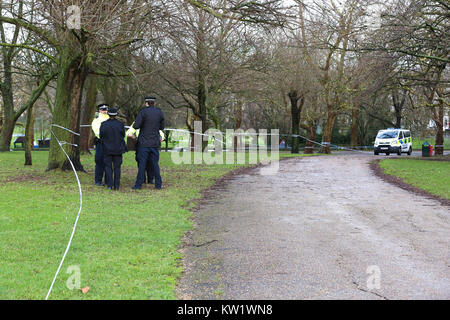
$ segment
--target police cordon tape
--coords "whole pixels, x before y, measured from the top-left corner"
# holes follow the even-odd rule
[[[50,129],[51,133],[55,138],[59,145],[69,161],[74,172],[78,185],[80,197],[80,204],[79,209],[72,231],[70,238],[65,251],[52,282],[47,294],[44,300],[48,300],[55,282],[69,250],[73,239],[82,208],[82,193],[81,184],[73,163],[68,155],[62,146],[65,144],[68,144],[73,146],[78,147],[78,145],[69,143],[65,141],[61,142],[51,128]],[[72,131],[71,130],[55,124],[52,124],[51,127],[56,127],[67,131],[73,134],[80,136],[80,134]]]
[[[350,148],[340,146],[332,144],[329,142],[319,142],[313,141],[305,137],[300,135],[288,134],[272,134],[268,133],[262,134],[260,132],[260,135],[268,136],[277,135],[281,137],[299,137],[305,140],[313,143],[320,146],[329,145],[334,148],[339,149],[352,151],[363,152],[365,151],[357,150],[355,149],[373,149],[373,146],[357,146]],[[203,133],[188,131],[189,130],[179,129],[168,128],[163,131],[172,131],[185,132],[190,134],[194,134],[211,137],[215,137],[213,135],[201,134]],[[258,133],[248,133],[234,132],[233,135],[244,135],[248,136],[255,135]],[[226,135],[228,133],[216,130],[216,133],[221,133]],[[439,147],[444,148],[444,145],[434,145],[434,147]],[[80,125],[80,127],[91,127],[91,125]],[[304,148],[315,148],[313,147],[305,146]],[[130,128],[130,126],[125,126],[125,128]]]
[[[328,145],[335,149],[353,151],[362,153],[366,154],[368,153],[361,150],[355,150],[357,149],[372,149],[374,146],[357,146],[353,148],[348,148],[332,144],[329,142],[317,142],[309,139],[301,135],[287,134],[275,134],[267,133],[261,134],[260,135],[266,136],[270,136],[277,135],[281,137],[299,137],[305,140],[320,146],[324,146]],[[167,128],[163,131],[170,131],[183,132],[196,135],[206,136],[215,138],[214,136],[197,132],[187,131],[189,130],[179,129]],[[231,135],[237,136],[241,135],[248,136],[257,135],[256,131],[253,133],[248,133],[235,132]],[[228,133],[217,130],[215,133],[227,134]],[[80,125],[80,127],[91,127],[91,125]],[[310,149],[315,147],[308,146],[304,148]],[[222,144],[226,145],[226,143],[221,140]],[[125,126],[125,128],[130,128],[130,126]],[[193,148],[195,147],[190,147]]]
[[[347,148],[331,144],[330,142],[322,142],[320,143],[309,139],[303,136],[299,135],[282,135],[285,136],[298,137],[302,138],[307,141],[321,146],[325,146],[330,145],[328,146],[333,147],[342,150],[346,150],[360,152],[364,154],[367,154],[367,152],[362,151],[349,148]],[[310,148],[315,148],[313,147],[307,147]]]
[[[320,146],[331,145],[329,146],[337,149],[353,151],[359,152],[366,153],[366,152],[359,150],[357,150],[350,148],[343,147],[332,144],[329,142],[317,142],[309,139],[301,135],[287,134],[270,134],[265,133],[259,135],[268,136],[272,136],[276,135],[282,137],[299,137],[305,140]],[[177,131],[195,134],[205,136],[213,137],[215,136],[200,133],[198,132],[192,132],[187,130],[167,128],[163,130],[172,131]],[[243,135],[248,136],[257,135],[257,133],[242,133],[238,132],[237,134],[236,132],[232,134],[235,135]],[[358,146],[354,148],[362,148],[366,149],[373,148],[373,146]],[[221,133],[226,135],[227,133],[226,132],[216,131],[216,133]],[[313,147],[304,147],[307,148],[315,148]],[[227,143],[221,142],[225,145]]]

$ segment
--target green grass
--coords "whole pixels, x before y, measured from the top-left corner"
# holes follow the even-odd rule
[[[408,159],[397,160],[393,159],[388,159],[380,161],[380,166],[385,170],[384,172],[390,175],[396,176],[402,179],[403,181],[421,189],[425,190],[432,194],[445,198],[450,199],[450,185],[449,181],[450,175],[450,161],[431,161]]]
[[[190,210],[201,195],[201,191],[211,186],[216,179],[243,165],[209,165],[173,164],[170,153],[161,153],[160,163],[163,180],[163,190],[157,191],[149,185],[138,191],[130,190],[135,181],[137,170],[133,152],[125,153],[122,169],[121,190],[116,192],[95,186],[93,182],[94,160],[93,154],[82,156],[82,162],[88,173],[79,173],[83,195],[83,207],[71,247],[49,299],[176,299],[174,291],[177,279],[182,271],[180,260],[182,256],[179,251],[183,234],[193,227]],[[45,173],[48,151],[33,152],[33,166],[24,168],[24,152],[0,152],[0,299],[43,299],[46,295],[69,239],[79,206],[79,192],[73,172],[52,171]],[[67,273],[68,266],[79,265],[81,273],[81,288],[89,286],[91,290],[85,295],[79,290],[69,290],[65,283],[71,275]],[[291,156],[282,153],[280,157]]]
[[[422,148],[422,144],[427,141],[429,143],[434,146],[436,144],[435,141],[435,137],[431,137],[427,138],[416,138],[418,139],[413,138],[412,141],[412,146],[413,150],[421,150]],[[450,149],[450,139],[447,138],[446,140],[444,137],[444,149],[446,150]]]

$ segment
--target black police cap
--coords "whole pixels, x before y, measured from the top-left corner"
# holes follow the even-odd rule
[[[147,97],[145,97],[145,102],[153,102],[157,99],[155,97],[149,96]]]
[[[110,108],[108,111],[108,115],[113,116],[117,116],[118,113],[116,108]]]

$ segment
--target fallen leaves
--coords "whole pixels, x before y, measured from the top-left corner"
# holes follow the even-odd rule
[[[91,287],[87,286],[81,289],[81,290],[83,294],[85,294],[91,289],[89,288]]]

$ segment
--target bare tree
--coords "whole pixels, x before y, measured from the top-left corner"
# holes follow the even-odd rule
[[[114,59],[114,54],[136,43],[144,31],[150,17],[155,18],[161,14],[157,9],[160,4],[156,2],[149,3],[143,0],[127,1],[86,1],[36,1],[35,12],[36,17],[33,24],[20,16],[12,17],[0,16],[0,21],[18,26],[39,37],[41,41],[52,47],[52,54],[45,53],[49,58],[56,63],[58,72],[53,112],[53,122],[77,132],[80,125],[80,107],[84,84],[88,74],[111,75],[108,65],[104,63]],[[79,148],[73,147],[79,144],[79,136],[71,135],[66,131],[58,132],[60,139],[71,143],[64,146],[77,170],[83,170],[79,156]],[[48,164],[48,170],[59,168],[66,169],[70,168],[70,164],[52,136]],[[68,24],[73,15],[79,14],[80,23],[78,27]],[[74,13],[67,10],[74,4],[80,11]]]
[[[448,104],[448,90],[449,80],[446,68],[450,58],[448,45],[450,38],[448,32],[450,25],[448,18],[449,6],[447,1],[435,0],[408,0],[388,6],[383,14],[383,24],[379,31],[378,41],[372,45],[379,51],[387,51],[397,56],[402,78],[409,88],[415,88],[409,91],[424,98],[418,98],[422,101],[421,105],[430,109],[430,115],[436,125],[436,154],[443,154],[443,121],[444,109]],[[399,103],[395,101],[394,105]]]
[[[23,64],[19,62],[15,63],[15,60],[25,59],[21,52],[25,49],[33,48],[34,53],[42,55],[46,58],[48,63],[52,62],[48,55],[41,48],[37,46],[32,47],[35,40],[31,35],[24,31],[25,28],[19,24],[12,29],[5,26],[7,21],[0,19],[1,52],[2,70],[0,85],[0,90],[2,97],[3,105],[2,124],[0,132],[0,151],[9,151],[11,140],[15,125],[20,116],[29,108],[33,105],[40,96],[49,82],[55,77],[56,73],[51,70],[43,71],[39,74],[33,73],[33,66],[23,69],[18,69],[18,66]],[[40,79],[36,86],[31,89],[27,97],[18,108],[16,108],[14,96],[14,79],[15,75],[22,75]],[[24,1],[2,1],[0,4],[0,16],[6,15],[23,19],[33,20],[33,3],[31,3],[30,12],[24,10]],[[15,18],[7,18],[8,21]],[[33,84],[36,81],[31,80]]]
[[[245,35],[249,37],[250,29],[238,21],[227,17],[217,18],[206,11],[192,6],[188,3],[181,3],[174,1],[167,4],[176,14],[172,14],[168,21],[169,39],[162,48],[163,63],[164,69],[160,75],[174,94],[172,97],[162,94],[165,101],[174,108],[185,108],[189,109],[186,125],[192,130],[192,120],[201,120],[203,133],[213,124],[219,130],[221,126],[220,109],[232,105],[242,88],[237,88],[247,80],[243,75],[249,67],[249,48],[245,43]]]

